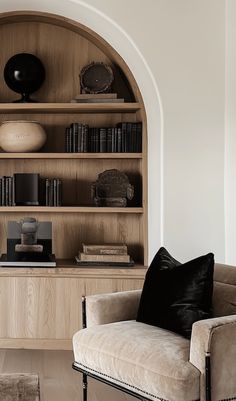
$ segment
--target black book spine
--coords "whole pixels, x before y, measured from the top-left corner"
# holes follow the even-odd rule
[[[93,150],[97,153],[101,152],[100,151],[100,129],[98,127],[94,128],[95,132],[94,130],[95,146],[95,150]]]
[[[78,123],[78,145],[77,152],[80,152],[78,153],[82,152],[82,129],[83,131],[82,124],[80,123]]]
[[[2,176],[0,179],[0,206],[2,206]]]
[[[46,206],[50,206],[49,200],[50,184],[49,180],[50,179],[46,178],[45,183],[45,198],[46,198],[45,200]]]
[[[69,129],[69,145],[68,150],[69,148],[68,152],[71,153],[73,148],[73,131],[71,127]]]
[[[107,135],[106,128],[100,128],[100,151],[101,153],[105,153],[106,151],[106,143],[107,143],[106,139]]]
[[[12,177],[8,177],[8,205],[11,206],[12,206]]]
[[[117,126],[119,128],[121,128],[121,141],[120,152],[126,152],[126,138],[127,124],[124,122],[120,123],[118,123]]]
[[[121,127],[118,127],[117,130],[117,148],[116,148],[118,153],[121,153],[122,151],[122,131]]]
[[[84,152],[84,148],[85,134],[85,126],[83,123],[81,133],[81,152]]]
[[[112,130],[112,139],[111,152],[116,152],[116,140],[117,128],[112,127],[114,128],[110,129]]]
[[[132,140],[132,123],[128,122],[127,124],[126,122],[126,128],[125,145],[125,152],[132,152],[133,141]]]
[[[6,187],[5,185],[6,190],[4,191],[6,191],[5,196],[5,205],[8,206],[9,206],[9,180],[7,176],[6,178],[6,182],[5,180],[6,184],[5,183]]]
[[[49,182],[49,186],[50,184],[49,189],[49,206],[53,206],[53,179],[50,179]]]
[[[88,135],[89,130],[89,126],[88,125],[84,125],[84,145],[83,152],[86,152],[87,154],[88,150],[88,139],[89,133]]]
[[[2,178],[2,206],[6,206],[5,201],[5,196],[6,186],[5,181],[6,183],[6,178],[4,175]]]
[[[15,177],[13,174],[12,181],[12,204],[13,206],[17,205],[15,203]]]
[[[57,180],[55,177],[53,180],[53,206],[57,206]]]
[[[69,152],[70,142],[70,128],[68,127],[66,127],[65,132],[65,151],[68,152]]]
[[[107,140],[106,151],[110,153],[112,152],[112,128],[108,128],[107,131]]]
[[[57,186],[56,191],[56,206],[61,206],[60,203],[60,189],[59,185],[60,179],[56,179],[56,188]]]
[[[137,145],[136,152],[137,152],[141,153],[142,151],[142,124],[143,123],[140,122],[136,123],[137,140]]]
[[[75,152],[77,152],[78,146],[78,124],[76,123],[72,123],[71,126],[73,134],[73,139],[72,144],[73,142],[73,147],[72,151]]]

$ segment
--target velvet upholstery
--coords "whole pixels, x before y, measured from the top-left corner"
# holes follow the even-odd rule
[[[159,399],[181,401],[199,400],[199,380],[200,374],[197,368],[188,362],[189,354],[189,349],[190,345],[189,340],[175,333],[159,328],[134,321],[123,321],[104,325],[94,326],[80,331],[74,335],[73,341],[73,345],[75,356],[75,361],[90,370],[104,377],[108,377],[114,382],[122,384],[131,389],[136,389],[142,395],[154,400]]]
[[[202,256],[182,264],[173,258],[164,247],[161,247],[155,256],[148,270],[146,275],[141,297],[137,317],[137,321],[168,329],[190,338],[191,334],[192,325],[195,321],[205,319],[212,316],[212,299],[213,285],[214,255],[211,253]]]
[[[88,329],[82,330],[75,334],[73,341],[75,360],[82,368],[106,379],[130,389],[152,400],[177,401],[196,401],[199,397],[201,401],[205,401],[205,355],[209,352],[211,360],[212,401],[221,401],[236,400],[236,267],[216,264],[214,274],[213,310],[216,317],[195,322],[192,329],[191,341],[173,332],[139,322],[132,321],[136,316],[141,291],[129,291],[121,293],[105,294],[96,295],[87,297]]]
[[[227,400],[232,400],[236,399],[236,314],[230,316],[220,317],[196,322],[193,326],[190,351],[190,362],[200,370],[201,374],[201,400],[205,400],[205,356],[207,352],[211,357],[211,374],[212,380],[211,384],[212,390],[212,401]]]
[[[127,320],[136,319],[137,313],[141,292],[141,290],[135,290],[133,291],[129,291],[121,292],[99,295],[90,296],[86,298],[86,321],[87,327],[98,324],[103,324],[115,322],[123,320]]]

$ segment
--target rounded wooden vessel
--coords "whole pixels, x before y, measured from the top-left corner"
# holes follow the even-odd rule
[[[0,145],[3,150],[7,152],[34,152],[42,148],[46,140],[46,134],[44,129],[38,122],[34,121],[27,121],[19,120],[17,121],[5,121],[1,124],[0,129]]]

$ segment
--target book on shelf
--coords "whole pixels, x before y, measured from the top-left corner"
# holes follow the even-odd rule
[[[137,153],[142,152],[142,122],[123,122],[119,123],[114,127],[90,127],[86,124],[76,122],[65,128],[65,152],[73,152],[112,153]]]
[[[86,254],[82,252],[79,252],[79,260],[83,261],[100,262],[116,262],[129,263],[130,261],[130,255],[126,254],[127,255],[123,254],[119,255],[120,254]]]
[[[62,206],[62,183],[61,179],[57,178],[50,178],[52,179],[46,178],[45,181],[45,202],[46,206]]]
[[[13,177],[7,176],[4,176],[0,177],[0,206],[13,206],[14,204],[14,182]]]
[[[95,244],[86,244],[82,243],[82,249],[84,254],[93,255],[93,254],[98,255],[110,254],[117,255],[115,254],[122,255],[127,255],[128,250],[126,244],[101,244],[103,245]]]
[[[124,103],[124,98],[90,98],[88,99],[73,99],[72,98],[71,103]]]
[[[56,266],[56,262],[55,255],[49,255],[41,258],[37,258],[37,260],[31,260],[33,261],[27,260],[23,260],[19,261],[11,260],[7,259],[7,255],[6,254],[2,254],[0,258],[0,267],[54,267]]]
[[[74,99],[76,100],[87,99],[116,99],[117,97],[117,93],[106,93],[94,94],[88,93],[84,93],[82,94],[77,94]]]
[[[132,267],[134,266],[134,262],[131,258],[130,261],[131,262],[114,262],[108,261],[110,262],[98,261],[81,261],[78,256],[75,256],[75,260],[77,265],[83,267],[109,267],[118,267],[116,268],[125,267]]]

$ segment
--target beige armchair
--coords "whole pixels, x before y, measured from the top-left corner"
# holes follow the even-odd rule
[[[236,400],[236,267],[217,264],[215,265],[213,303],[214,318],[196,322],[193,326],[191,340],[185,338],[167,330],[137,322],[136,317],[141,291],[131,291],[119,293],[89,296],[83,300],[84,310],[84,329],[74,334],[73,345],[75,360],[73,368],[83,373],[84,401],[87,397],[87,376],[90,376],[143,400],[178,401],[227,401]]]

